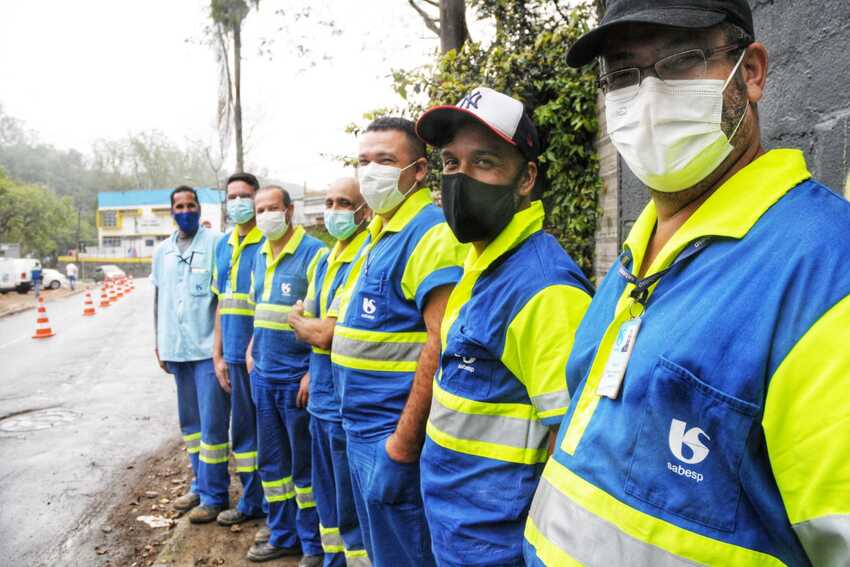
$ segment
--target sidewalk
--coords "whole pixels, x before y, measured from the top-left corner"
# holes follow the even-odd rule
[[[0,318],[31,309],[33,309],[37,306],[34,291],[31,291],[26,294],[21,294],[13,291],[5,294],[0,294]],[[94,299],[95,286],[93,282],[81,282],[76,285],[76,289],[72,291],[68,288],[63,287],[56,290],[41,290],[46,303],[83,293],[91,285]]]

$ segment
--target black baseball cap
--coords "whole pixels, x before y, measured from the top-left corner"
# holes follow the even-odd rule
[[[459,128],[469,120],[480,123],[495,135],[518,149],[527,160],[536,162],[541,152],[541,145],[537,129],[522,102],[507,95],[486,87],[479,86],[468,94],[455,105],[443,105],[432,107],[422,114],[416,125],[416,133],[425,143],[437,147],[442,147],[452,139]]]
[[[608,0],[605,13],[597,27],[580,37],[571,47],[567,55],[567,63],[573,67],[579,67],[588,63],[602,54],[608,33],[614,28],[623,24],[636,23],[653,24],[678,28],[695,29],[709,28],[724,22],[730,22],[740,27],[751,36],[755,36],[751,9],[747,0]]]

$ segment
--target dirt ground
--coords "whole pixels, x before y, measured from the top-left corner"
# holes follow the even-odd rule
[[[224,528],[214,523],[203,525],[191,525],[186,516],[174,511],[170,502],[188,491],[191,475],[187,459],[180,443],[176,442],[143,461],[128,466],[138,470],[128,479],[127,498],[117,501],[101,531],[103,538],[95,543],[95,552],[103,558],[102,567],[159,567],[242,566],[257,565],[246,560],[245,555],[261,522],[256,520],[231,528]],[[137,518],[141,516],[159,516],[168,523],[168,527],[153,528]],[[231,461],[231,502],[237,503],[240,487]],[[264,563],[273,566],[296,566],[299,558],[295,557]]]
[[[27,309],[34,308],[37,304],[33,290],[25,294],[20,294],[14,291],[3,294],[0,294],[0,317],[22,311]],[[93,291],[93,301],[97,302],[99,297],[94,290],[93,282],[85,282],[76,284],[76,291],[72,292],[69,288],[63,287],[56,290],[43,290],[42,292],[49,310],[49,303],[54,300],[60,299],[68,296],[80,293],[84,290],[91,287]],[[83,304],[81,300],[80,307],[82,313]]]

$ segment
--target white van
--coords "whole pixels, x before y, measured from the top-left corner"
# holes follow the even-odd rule
[[[25,294],[29,292],[32,287],[31,270],[36,267],[41,267],[40,261],[35,259],[28,259],[0,258],[0,293],[4,294],[12,291],[16,291],[21,294]]]

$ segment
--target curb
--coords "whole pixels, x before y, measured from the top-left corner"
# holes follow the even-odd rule
[[[37,302],[36,304],[30,305],[20,306],[11,310],[6,312],[0,313],[0,319],[1,319],[24,312],[30,310],[37,308]],[[87,289],[78,288],[72,292],[62,297],[61,299],[69,298],[85,292]],[[49,303],[47,300],[45,303]],[[44,290],[41,291],[44,293]]]

